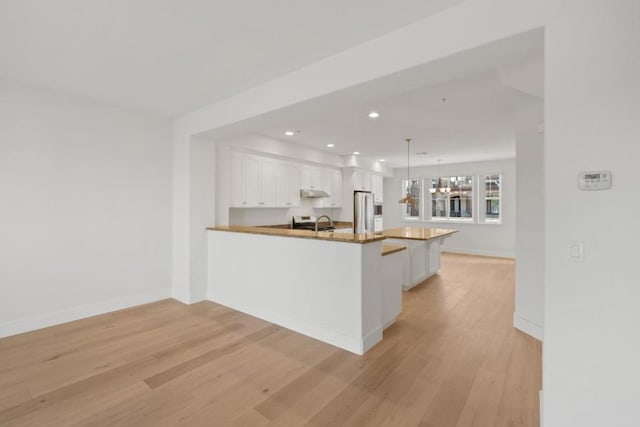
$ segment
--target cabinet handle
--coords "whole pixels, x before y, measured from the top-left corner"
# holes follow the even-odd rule
[[[266,203],[262,202],[259,202],[260,205],[264,205]]]
[[[290,205],[293,203],[287,202],[286,205]]]
[[[246,205],[246,202],[242,202],[243,205]]]

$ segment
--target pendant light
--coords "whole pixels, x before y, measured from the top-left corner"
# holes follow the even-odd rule
[[[410,169],[410,146],[411,138],[404,139],[407,143],[407,187],[406,196],[399,200],[399,204],[406,204],[413,205],[416,203],[416,199],[412,197],[410,192],[411,188]]]

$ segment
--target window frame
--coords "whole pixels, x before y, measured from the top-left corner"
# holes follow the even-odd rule
[[[402,220],[406,222],[418,222],[423,221],[424,215],[424,179],[420,178],[411,178],[410,180],[418,183],[418,198],[417,202],[418,212],[418,216],[407,216],[407,204],[400,204],[401,214]],[[406,179],[401,179],[401,197],[404,197],[406,194],[407,185],[405,184],[409,181]]]
[[[439,179],[445,180],[449,189],[453,178],[461,178],[459,177],[471,178],[471,203],[471,211],[472,213],[470,217],[451,217],[451,191],[447,192],[446,193],[444,200],[446,216],[442,217],[441,216],[433,217],[433,203],[435,199],[434,197],[437,193],[433,193],[429,190],[429,217],[428,221],[454,223],[477,223],[477,202],[476,200],[478,175],[472,173],[470,174],[449,174],[446,176],[433,177],[429,178],[430,184],[429,189],[432,189],[435,181]]]
[[[503,184],[503,172],[485,172],[480,175],[482,183],[478,184],[482,187],[482,202],[480,202],[482,207],[479,211],[480,215],[479,219],[479,223],[486,224],[502,224],[503,216],[503,205],[504,205],[502,188]],[[499,184],[498,185],[498,195],[497,200],[499,201],[498,208],[498,218],[486,218],[486,201],[490,199],[487,196],[486,180],[489,177],[493,176],[498,175]]]
[[[504,194],[502,189],[504,182],[504,173],[501,171],[492,171],[490,172],[481,172],[449,174],[446,176],[435,176],[411,178],[411,181],[417,182],[419,186],[418,197],[418,216],[407,216],[407,212],[406,205],[401,205],[401,220],[404,222],[428,222],[441,224],[446,223],[474,224],[485,225],[502,225],[504,216]],[[445,199],[445,207],[448,217],[433,217],[432,212],[433,195],[430,190],[433,185],[433,181],[439,178],[448,179],[448,186],[452,177],[471,177],[472,181],[471,190],[471,199],[472,217],[451,217],[450,212],[451,200],[449,192]],[[499,204],[499,218],[495,219],[486,217],[486,202],[487,198],[486,177],[498,174],[500,183],[498,196]],[[401,179],[401,194],[403,198],[406,193],[406,179]]]

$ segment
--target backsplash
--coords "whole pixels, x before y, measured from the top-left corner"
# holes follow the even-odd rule
[[[293,215],[312,215],[319,216],[324,214],[329,216],[334,220],[350,221],[352,219],[346,218],[340,218],[343,208],[314,208],[312,205],[313,201],[309,199],[301,199],[301,206],[294,208],[229,208],[229,225],[267,225],[286,224],[291,223]]]

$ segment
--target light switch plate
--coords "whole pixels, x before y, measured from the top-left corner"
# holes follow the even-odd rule
[[[584,262],[584,243],[581,241],[571,241],[569,247],[569,260],[573,262]]]

